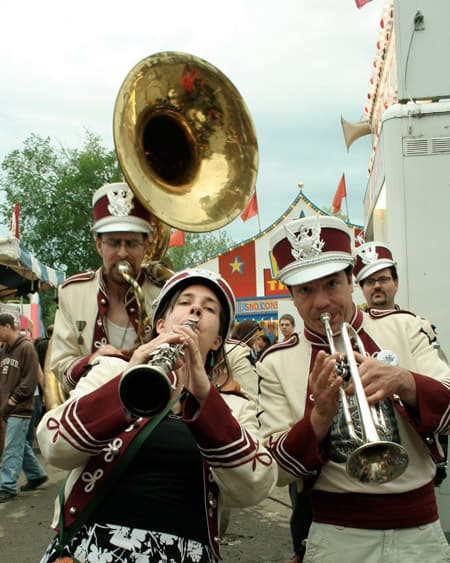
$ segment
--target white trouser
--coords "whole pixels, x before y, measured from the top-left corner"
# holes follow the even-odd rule
[[[351,528],[313,522],[308,537],[304,563],[334,563],[338,562],[355,563],[450,563],[450,548],[439,521],[419,527],[400,529],[378,530]]]

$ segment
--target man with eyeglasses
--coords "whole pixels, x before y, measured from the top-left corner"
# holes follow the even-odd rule
[[[383,310],[400,310],[399,305],[395,303],[395,297],[398,289],[399,281],[396,267],[396,263],[390,250],[385,244],[377,241],[363,243],[352,252],[355,260],[353,270],[353,274],[362,289],[367,304],[367,308]],[[435,348],[440,348],[434,326],[427,319],[422,319],[426,328],[429,339]],[[440,352],[444,360],[446,360],[445,355]]]
[[[368,308],[383,310],[400,310],[399,305],[395,304],[395,298],[398,288],[398,277],[396,263],[390,250],[384,243],[375,241],[364,243],[355,249],[354,254],[355,261],[353,273],[362,290],[366,300]],[[439,440],[445,457],[444,461],[437,463],[437,469],[434,484],[439,487],[447,476],[448,436],[440,435]],[[431,343],[438,351],[442,359],[448,363],[445,353],[441,350],[434,325],[429,321],[422,318],[424,328]]]
[[[98,269],[69,277],[59,290],[58,307],[51,347],[51,368],[67,390],[73,389],[81,377],[86,374],[98,356],[105,355],[114,356],[132,348],[135,343],[142,304],[137,302],[135,293],[118,268],[119,263],[125,261],[129,266],[129,275],[136,280],[141,288],[145,303],[151,304],[159,292],[159,286],[141,266],[149,246],[153,229],[151,213],[141,205],[127,184],[123,183],[105,184],[93,194],[93,233],[97,251],[102,260],[102,266]]]
[[[368,308],[387,309],[400,309],[395,303],[395,298],[398,288],[398,276],[396,267],[396,263],[389,248],[384,244],[380,242],[368,242],[357,247],[354,253],[355,259],[355,264],[353,273],[363,292]]]

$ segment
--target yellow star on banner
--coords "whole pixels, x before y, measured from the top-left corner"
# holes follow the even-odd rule
[[[243,273],[242,269],[245,263],[240,261],[239,256],[235,256],[233,262],[229,263],[231,267],[231,272],[232,274],[236,272],[240,274],[244,274]]]

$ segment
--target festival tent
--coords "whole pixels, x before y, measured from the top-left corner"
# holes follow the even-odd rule
[[[53,269],[43,264],[24,248],[19,239],[14,236],[0,236],[0,299],[18,297],[48,289],[57,288],[64,280],[64,272]]]

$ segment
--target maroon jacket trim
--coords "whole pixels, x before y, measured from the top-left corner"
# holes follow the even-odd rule
[[[66,384],[69,389],[73,389],[81,378],[88,372],[91,367],[89,363],[91,358],[93,354],[89,354],[81,358],[72,364],[69,368],[64,375],[64,380]]]
[[[389,529],[410,528],[428,524],[434,522],[438,519],[438,514],[433,483],[432,482],[420,488],[403,493],[393,494],[335,493],[313,490],[311,495],[313,512],[313,521],[328,524],[358,528],[384,530]]]
[[[88,271],[72,275],[65,280],[61,286],[63,288],[73,283],[88,281],[91,281],[95,276],[95,270],[91,270],[89,271]]]
[[[210,391],[200,409],[196,400],[190,395],[183,407],[183,419],[195,438],[204,457],[211,466],[237,466],[248,462],[247,455],[255,455],[255,442],[251,437],[239,424],[234,418],[229,416],[230,409],[224,401],[215,386],[211,385]]]
[[[98,452],[88,463],[73,488],[64,505],[64,523],[69,528],[89,501],[92,495],[120,459],[121,454],[151,419],[139,419],[130,422],[126,417],[117,390],[119,375],[101,387],[75,401],[70,403],[64,412],[60,424],[54,419],[49,419],[47,423],[48,427],[58,434],[81,451]],[[184,421],[206,449],[214,444],[214,448],[220,448],[220,443],[210,437],[208,427],[202,432],[198,427],[198,417],[206,417],[211,420],[210,429],[215,425],[223,430],[223,440],[236,439],[234,446],[229,446],[233,457],[242,446],[241,439],[252,441],[246,431],[244,438],[239,424],[228,415],[229,407],[220,397],[218,390],[213,385],[206,400],[198,412],[198,403],[191,397],[185,402],[184,413],[193,416],[197,413],[195,420],[188,419]],[[221,559],[218,540],[218,487],[213,478],[208,460],[204,460],[203,468],[204,484],[204,499],[210,543],[217,558]],[[107,415],[99,411],[97,417],[92,418],[92,413],[98,406],[100,394],[103,402],[106,398],[109,406]],[[107,421],[112,415],[116,421],[116,428],[111,431],[110,425]],[[77,420],[93,420],[82,428]],[[264,454],[267,458],[269,464],[274,462],[268,454]],[[116,437],[111,443],[111,433]],[[223,458],[227,458],[226,448]],[[262,462],[260,453],[258,460]]]
[[[304,417],[296,422],[290,430],[285,432],[275,440],[270,439],[269,445],[269,449],[273,457],[282,468],[296,477],[308,478],[313,480],[311,484],[316,480],[323,465],[329,461],[331,453],[329,441],[326,439],[321,446],[317,443],[317,439],[312,428],[310,417],[311,411],[314,405],[311,396],[310,386],[308,381],[307,396]],[[310,370],[315,362],[316,357],[319,351],[319,347],[312,347],[310,366]]]
[[[384,310],[373,308],[367,308],[366,311],[373,319],[384,318],[390,316],[394,314],[407,314],[411,315],[415,317],[416,315],[410,311],[397,308],[393,309],[388,309]]]
[[[272,345],[263,352],[259,359],[260,362],[271,353],[277,351],[281,349],[289,348],[295,346],[299,343],[299,336],[296,332],[290,336],[290,338],[286,340],[276,344]]]
[[[304,330],[304,335],[307,340],[314,346],[319,346],[329,348],[329,344],[327,339],[325,335],[316,333],[312,331],[305,327]],[[350,323],[357,333],[361,330],[363,319],[363,313],[358,307],[354,307],[353,316]]]

